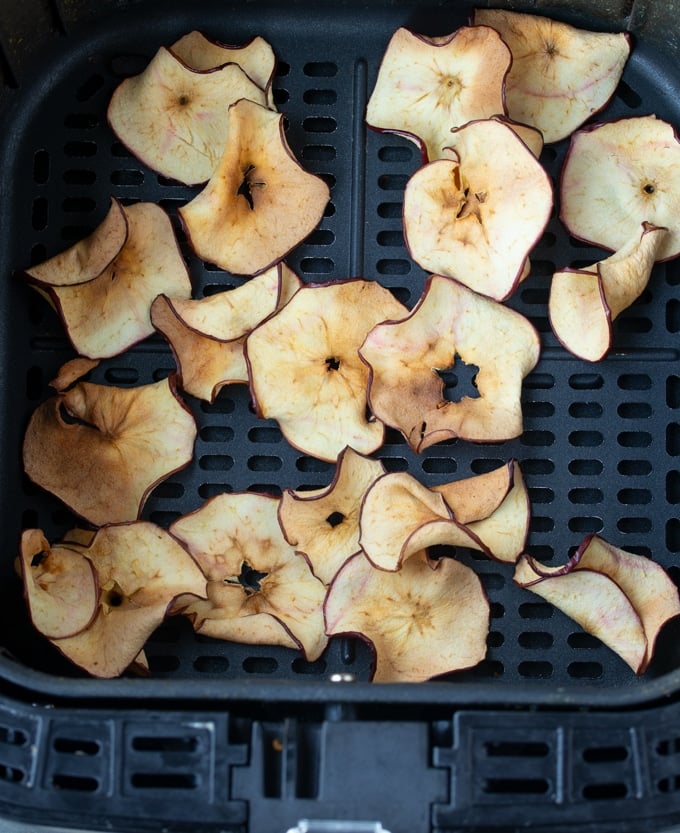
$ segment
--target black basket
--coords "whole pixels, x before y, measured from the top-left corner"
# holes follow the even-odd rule
[[[14,272],[66,248],[101,222],[111,199],[158,201],[174,219],[198,297],[241,281],[199,260],[185,244],[175,210],[197,191],[157,176],[134,159],[114,137],[104,118],[109,97],[122,78],[140,71],[160,46],[195,28],[224,42],[241,43],[260,33],[272,43],[278,59],[274,100],[286,116],[288,141],[299,160],[331,185],[331,203],[318,229],[287,260],[306,282],[361,276],[377,279],[411,307],[422,292],[424,274],[406,254],[401,227],[402,189],[421,159],[413,143],[366,129],[363,114],[387,40],[400,24],[427,34],[446,34],[466,22],[472,4],[464,2],[180,2],[24,0],[0,8],[0,101],[3,129],[0,201],[2,296],[0,315],[3,501],[0,686],[0,813],[10,819],[129,831],[322,831],[412,833],[467,830],[655,830],[680,820],[680,652],[677,621],[666,626],[651,668],[639,679],[616,655],[549,605],[513,584],[511,569],[469,553],[460,554],[480,575],[493,607],[487,659],[478,668],[420,685],[372,685],[370,650],[359,640],[334,639],[318,662],[308,662],[290,649],[233,645],[196,636],[185,619],[172,619],[147,644],[151,677],[92,680],[74,668],[32,629],[13,564],[21,528],[39,526],[55,539],[74,523],[69,511],[22,476],[20,448],[26,423],[61,363],[74,356],[55,314]],[[595,366],[574,358],[558,345],[547,320],[550,275],[561,265],[593,263],[602,251],[571,239],[555,215],[532,257],[532,275],[509,302],[540,330],[543,357],[523,388],[524,434],[516,441],[486,445],[446,442],[416,456],[393,430],[378,455],[389,471],[408,470],[429,485],[489,470],[513,457],[520,461],[533,506],[528,551],[555,565],[588,533],[598,533],[619,547],[651,556],[680,581],[680,471],[679,262],[657,265],[647,291],[616,322],[612,354]],[[334,467],[289,448],[275,423],[255,417],[245,385],[223,389],[213,406],[188,400],[200,427],[193,464],[154,490],[143,516],[164,526],[218,492],[326,486]],[[568,3],[550,6],[510,3],[591,28],[632,31],[634,48],[617,93],[600,118],[651,113],[680,125],[679,27],[675,3]],[[175,369],[166,341],[157,336],[100,365],[93,380],[129,386],[157,380]],[[568,142],[546,147],[541,159],[556,182]],[[449,388],[470,383],[450,373]]]

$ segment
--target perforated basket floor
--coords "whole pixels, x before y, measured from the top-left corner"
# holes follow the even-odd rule
[[[377,6],[362,10],[360,27],[350,9],[326,5],[319,15],[302,5],[248,4],[236,15],[200,1],[182,9],[165,6],[161,16],[142,5],[88,27],[75,28],[23,89],[5,124],[0,208],[3,223],[1,328],[2,348],[2,463],[3,511],[0,604],[6,673],[13,681],[67,693],[81,675],[32,630],[12,564],[20,527],[39,526],[54,538],[72,526],[70,512],[24,479],[20,464],[21,437],[30,413],[49,393],[48,382],[72,352],[54,312],[13,273],[59,251],[91,231],[105,215],[112,195],[127,203],[147,199],[161,204],[173,216],[198,297],[235,286],[241,281],[197,259],[185,243],[175,210],[197,192],[146,170],[114,137],[104,117],[110,94],[123,77],[140,72],[159,46],[196,27],[225,42],[240,43],[259,33],[271,42],[279,60],[274,101],[287,118],[289,143],[302,164],[328,181],[333,196],[319,228],[287,260],[306,282],[361,276],[379,280],[411,307],[421,295],[425,275],[407,256],[400,227],[404,184],[420,162],[415,146],[402,138],[366,129],[364,110],[387,40],[402,23],[428,34],[446,34],[466,21],[467,6],[439,9]],[[484,472],[516,457],[528,483],[533,510],[528,551],[549,564],[561,563],[587,533],[596,532],[618,546],[655,558],[678,580],[680,476],[678,472],[680,387],[678,372],[680,313],[678,262],[657,266],[645,294],[615,322],[612,355],[594,366],[573,358],[558,345],[546,319],[549,279],[557,266],[592,264],[603,252],[570,239],[555,215],[532,256],[532,274],[509,304],[529,317],[541,334],[542,358],[523,386],[524,432],[517,441],[487,445],[447,442],[416,456],[393,430],[378,455],[390,472],[408,470],[429,485]],[[609,650],[539,598],[512,585],[512,570],[475,554],[459,554],[480,574],[493,608],[487,660],[472,671],[448,677],[446,696],[474,701],[483,687],[487,699],[580,697],[601,689],[616,700],[619,692],[673,679],[680,655],[672,634],[663,634],[654,664],[641,681]],[[256,418],[245,385],[223,389],[214,405],[187,400],[200,425],[193,464],[154,490],[143,515],[163,526],[221,491],[268,491],[327,486],[335,467],[292,450],[274,422]],[[183,693],[214,691],[229,680],[303,681],[322,698],[318,684],[341,672],[367,681],[371,654],[360,640],[334,639],[320,660],[311,664],[289,649],[245,647],[194,636],[187,621],[176,619],[163,626],[147,645],[152,680],[129,680],[125,692],[162,691],[164,682]],[[636,44],[616,95],[601,118],[651,113],[680,125],[677,70],[641,42]],[[94,380],[128,387],[160,379],[175,370],[173,356],[160,335],[99,366]],[[566,141],[545,149],[541,159],[556,182],[567,147]],[[472,389],[469,368],[446,376],[449,397]],[[97,681],[76,689],[105,691]]]

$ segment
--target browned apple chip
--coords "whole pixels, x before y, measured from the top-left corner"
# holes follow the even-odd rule
[[[200,194],[179,210],[193,248],[200,257],[235,274],[251,275],[264,271],[283,258],[315,228],[321,219],[330,195],[329,188],[321,178],[304,170],[292,154],[283,130],[283,116],[245,98],[228,109],[228,139],[216,171]]]
[[[383,441],[384,425],[366,414],[366,395],[369,369],[357,353],[368,332],[379,321],[404,315],[408,310],[386,289],[374,281],[354,279],[345,281],[305,286],[299,290],[287,305],[253,330],[246,340],[246,356],[250,371],[252,392],[259,416],[277,420],[285,437],[295,448],[324,460],[334,461],[347,445],[363,454],[369,454],[379,447]]]
[[[326,488],[309,491],[286,490],[282,496],[279,509],[279,518],[286,540],[307,559],[314,574],[325,584],[329,584],[338,570],[346,560],[360,549],[359,538],[359,518],[363,496],[372,483],[385,472],[382,463],[360,454],[348,447],[339,454],[333,482]]]
[[[424,553],[414,555],[395,573],[375,568],[361,552],[347,561],[333,580],[324,606],[326,629],[329,636],[342,634],[362,637],[370,642],[375,653],[373,681],[378,682],[419,682],[437,675],[474,666],[485,657],[489,620],[489,604],[479,579],[472,570],[454,559],[442,558],[435,562],[429,561]]]
[[[134,388],[120,388],[80,382],[69,390],[45,401],[33,413],[24,438],[23,459],[26,473],[35,483],[56,495],[78,515],[97,525],[136,519],[150,492],[158,483],[188,464],[192,457],[196,430],[195,419],[178,397],[171,379]]]
[[[432,276],[427,282],[422,298],[407,318],[378,324],[371,330],[360,350],[360,354],[370,367],[369,405],[379,420],[400,430],[414,450],[420,451],[436,443],[457,437],[475,442],[486,442],[513,438],[522,434],[523,422],[520,396],[523,378],[536,366],[541,346],[537,333],[528,320],[513,310],[473,292],[455,281],[439,276]],[[444,398],[444,383],[439,372],[454,366],[457,355],[467,364],[480,367],[475,380],[478,396],[449,401]]]
[[[163,209],[151,203],[140,203],[125,207],[114,199],[106,218],[91,235],[60,254],[25,271],[24,275],[31,284],[50,300],[62,319],[68,336],[76,350],[83,356],[94,359],[115,356],[153,332],[150,316],[150,306],[155,296],[164,292],[177,297],[189,298],[191,285],[187,269],[179,250],[169,217]]]
[[[207,602],[184,597],[178,600],[173,611],[189,616],[198,632],[207,636],[253,644],[280,644],[301,649],[308,660],[316,660],[326,647],[322,607],[326,587],[311,573],[308,563],[284,540],[277,514],[279,501],[275,498],[253,493],[219,494],[191,514],[178,519],[170,527],[170,532],[187,546],[207,577]]]
[[[50,383],[51,387],[60,393],[66,390],[73,384],[99,365],[100,360],[96,359],[89,359],[82,357],[77,357],[66,362],[60,367],[57,376]]]

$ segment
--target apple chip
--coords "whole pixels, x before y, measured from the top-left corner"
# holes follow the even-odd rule
[[[252,644],[280,644],[301,649],[308,660],[317,660],[326,646],[322,608],[326,588],[311,572],[307,563],[285,540],[277,516],[279,502],[276,498],[252,493],[221,494],[209,500],[198,510],[175,521],[169,531],[185,544],[206,575],[208,600],[179,599],[174,611],[190,616],[197,632],[209,636]]]
[[[613,321],[640,296],[647,285],[659,250],[669,231],[644,222],[626,245],[612,256],[587,268],[577,270],[565,269],[554,274],[551,283],[548,310],[553,331],[565,348],[575,355],[589,361],[598,361],[605,357],[611,346]]]
[[[376,282],[353,278],[346,281],[303,286],[287,305],[253,330],[246,340],[246,356],[250,371],[252,393],[259,416],[277,420],[286,439],[297,449],[324,460],[335,461],[344,447],[350,446],[362,454],[369,454],[380,446],[383,440],[384,426],[366,414],[366,394],[368,379],[368,368],[358,355],[358,350],[370,329],[377,323],[388,318],[402,317],[408,310],[387,290]]]
[[[164,530],[152,523],[140,521],[107,526],[100,529],[89,546],[78,549],[93,563],[98,580],[99,594],[97,615],[89,626],[75,635],[53,641],[56,647],[72,661],[95,676],[108,678],[118,676],[132,664],[139,662],[139,655],[149,637],[162,622],[173,599],[183,593],[203,594],[205,590],[205,577],[185,549]]]
[[[523,275],[529,253],[541,236],[549,220],[553,203],[552,187],[548,175],[530,150],[509,125],[496,118],[469,123],[453,131],[447,146],[448,159],[440,159],[423,166],[412,175],[405,189],[403,215],[405,241],[412,258],[426,271],[455,278],[476,291],[498,300],[504,300],[512,294]]]
[[[626,118],[593,125],[578,131],[572,137],[563,168],[560,185],[561,219],[570,233],[575,237],[612,251],[617,251],[627,246],[645,222],[657,227],[668,228],[668,233],[656,254],[656,260],[667,260],[680,255],[680,144],[673,125],[650,115]]]
[[[233,273],[251,275],[264,271],[283,258],[314,229],[321,219],[330,195],[329,188],[321,178],[304,170],[293,155],[285,138],[282,115],[243,98],[228,109],[228,139],[216,171],[200,194],[178,210],[186,228],[191,245],[200,257]]]
[[[375,568],[361,552],[347,561],[333,580],[325,604],[326,631],[331,636],[340,634],[358,636],[370,642],[375,654],[373,680],[377,682],[419,682],[438,675],[475,666],[485,657],[489,620],[489,604],[479,579],[472,570],[454,559],[442,558],[434,562],[421,553],[409,558],[398,572],[387,572]]]
[[[82,357],[77,357],[66,362],[60,367],[57,376],[49,382],[50,386],[60,393],[66,390],[73,384],[86,375],[100,364],[100,360],[96,359],[89,359]]]
[[[232,62],[202,70],[187,65],[177,54],[193,51],[182,42],[171,50],[161,47],[142,74],[123,80],[113,93],[107,112],[109,124],[120,141],[144,164],[166,177],[191,185],[207,181],[216,170],[230,132],[227,113],[229,106],[240,99],[249,99],[260,105],[266,104],[266,94],[237,63]]]
[[[51,302],[62,318],[67,334],[75,349],[83,356],[94,359],[115,356],[153,332],[150,316],[150,304],[160,292],[187,299],[191,293],[191,285],[186,265],[180,253],[170,219],[163,209],[152,203],[139,203],[125,207],[114,198],[107,217],[91,235],[60,254],[24,272],[26,279]]]
[[[471,121],[505,113],[504,83],[511,61],[510,51],[495,30],[485,26],[464,26],[447,36],[433,38],[418,34],[400,27],[391,38],[381,64],[375,86],[368,103],[366,117],[368,125],[377,129],[402,134],[419,144],[427,161],[441,158],[442,150],[449,142],[451,129]]]
[[[520,436],[523,426],[521,399],[522,380],[537,364],[540,350],[538,334],[528,320],[515,311],[473,292],[457,282],[441,276],[431,276],[417,305],[405,319],[380,323],[370,331],[359,353],[370,367],[369,404],[378,419],[400,430],[414,450],[419,452],[433,444],[457,437],[474,442],[500,441]],[[478,397],[463,396],[458,402],[444,399],[444,382],[438,373],[454,366],[457,355],[466,364],[480,367],[475,380]]]
[[[606,105],[615,92],[630,52],[630,36],[626,33],[591,32],[541,16],[497,9],[476,9],[473,23],[490,26],[497,30],[512,53],[512,64],[506,80],[506,101],[510,117],[539,128],[548,144],[567,136]]]
[[[381,462],[369,458],[347,447],[339,454],[333,482],[326,488],[310,491],[286,490],[282,496],[279,509],[279,518],[286,540],[307,559],[315,576],[328,586],[338,570],[350,556],[359,551],[359,518],[362,501],[367,490],[385,471]]]
[[[172,346],[178,368],[179,384],[190,395],[212,402],[224,385],[231,383],[248,383],[249,379],[244,352],[245,337],[256,325],[287,302],[301,285],[300,279],[284,263],[280,263],[239,287],[198,300],[174,299],[161,294],[154,301],[151,308],[151,319],[154,327],[164,334]]]
[[[178,397],[172,380],[165,379],[158,382],[134,388],[122,388],[83,382],[39,405],[32,415],[24,438],[23,459],[26,474],[38,485],[56,495],[78,515],[97,525],[136,519],[150,492],[157,484],[190,462],[197,430],[194,418]]]

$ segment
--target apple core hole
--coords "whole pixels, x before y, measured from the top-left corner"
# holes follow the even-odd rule
[[[35,568],[39,566],[46,560],[47,556],[47,552],[43,550],[33,555],[30,563],[31,567]]]
[[[340,360],[335,357],[329,357],[325,359],[325,363],[328,371],[337,371],[340,366]]]
[[[261,581],[267,577],[269,573],[256,570],[244,560],[241,566],[241,571],[238,577],[238,581],[245,590],[247,594],[255,593],[261,591]]]
[[[643,189],[646,194],[650,195],[654,194],[656,190],[655,186],[651,183],[648,183],[644,185]]]
[[[334,511],[326,518],[326,522],[333,528],[338,526],[345,520],[345,516],[342,512]]]

